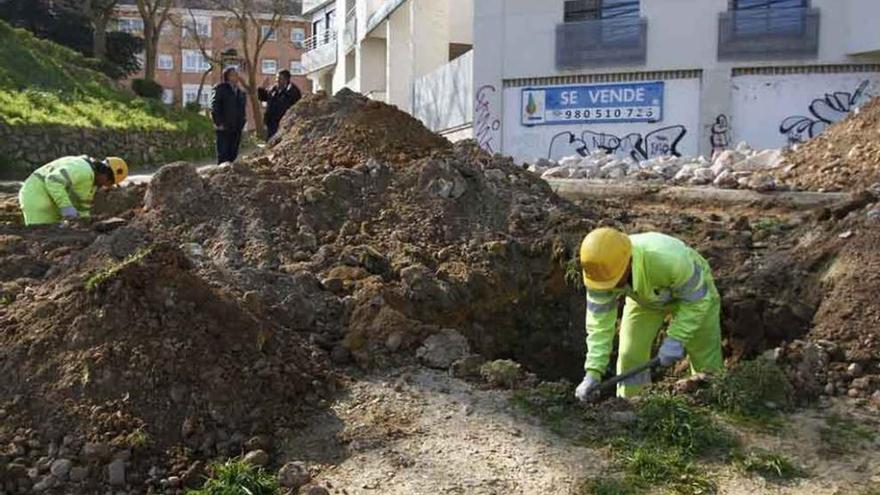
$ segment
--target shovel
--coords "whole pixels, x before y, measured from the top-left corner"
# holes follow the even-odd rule
[[[593,391],[587,399],[587,402],[594,400],[599,396],[599,392],[616,385],[633,377],[649,369],[652,369],[660,365],[660,358],[658,356],[645,363],[641,364],[600,383]]]

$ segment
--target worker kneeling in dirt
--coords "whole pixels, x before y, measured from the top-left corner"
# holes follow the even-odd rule
[[[619,298],[626,296],[620,329],[617,373],[623,373],[650,361],[653,344],[667,317],[672,316],[657,357],[661,366],[671,366],[688,355],[692,372],[720,370],[723,366],[720,331],[720,299],[707,261],[696,251],[677,239],[660,233],[646,233],[629,236],[613,228],[599,228],[588,234],[581,243],[580,256],[584,282],[587,288],[587,310],[586,325],[587,337],[586,376],[576,390],[576,397],[583,401],[596,389],[608,364],[617,320]],[[649,369],[618,385],[617,396],[626,398],[636,396],[651,379]]]
[[[109,157],[102,161],[83,156],[70,156],[57,159],[41,167],[32,173],[25,182],[19,193],[19,201],[26,225],[32,225],[58,223],[63,220],[89,216],[93,200],[97,187],[108,187],[122,182],[128,175],[128,166],[123,159],[116,157]]]

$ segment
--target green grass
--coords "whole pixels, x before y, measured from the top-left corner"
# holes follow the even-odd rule
[[[97,70],[98,62],[67,48],[35,37],[27,31],[13,28],[0,20],[0,119],[13,127],[31,125],[59,125],[72,127],[172,131],[194,134],[210,133],[212,128],[208,119],[193,113],[170,108],[157,101],[141,99],[121,88]]]
[[[87,291],[91,292],[98,288],[106,281],[111,279],[124,268],[143,259],[152,251],[152,247],[141,249],[130,255],[120,262],[112,263],[108,266],[102,269],[97,271],[87,278],[84,285]]]
[[[648,442],[665,447],[678,449],[689,456],[702,455],[714,450],[729,450],[735,443],[731,435],[713,420],[708,413],[689,404],[681,397],[669,394],[648,395],[639,406],[638,415],[638,429]]]
[[[746,472],[759,475],[767,480],[776,482],[789,481],[807,476],[806,472],[784,456],[779,454],[761,450],[753,450],[740,457],[737,461],[738,465]]]
[[[701,396],[711,405],[735,417],[766,422],[777,416],[779,411],[792,409],[794,401],[794,389],[781,368],[775,363],[765,359],[758,359],[751,361],[741,362],[712,380],[709,387]]]
[[[634,495],[638,494],[640,490],[629,481],[610,478],[608,479],[593,479],[586,482],[581,489],[581,493],[585,495]]]
[[[564,428],[568,422],[578,420],[583,410],[572,400],[573,388],[565,382],[544,382],[533,388],[516,390],[511,398],[511,402],[514,407],[525,413],[538,417],[548,428],[557,433],[565,433]]]
[[[187,495],[274,495],[280,492],[279,487],[274,477],[262,468],[253,466],[240,460],[230,460],[223,463],[213,464],[208,470],[213,474],[200,489],[187,491]]]

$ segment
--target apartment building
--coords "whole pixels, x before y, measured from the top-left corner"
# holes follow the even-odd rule
[[[164,24],[157,56],[156,81],[164,87],[162,99],[165,103],[182,106],[199,100],[202,106],[207,108],[210,104],[212,86],[220,81],[223,67],[217,66],[203,79],[204,74],[211,66],[202,53],[200,45],[211,55],[222,54],[223,66],[243,67],[241,32],[228,12],[194,7],[210,5],[205,3],[192,2],[193,7],[173,8],[169,21]],[[285,15],[276,29],[272,30],[272,13],[266,12],[257,15],[257,19],[265,21],[265,25],[261,27],[261,36],[270,36],[259,55],[258,80],[273,79],[279,70],[289,69],[293,76],[293,82],[305,93],[311,91],[311,83],[306,77],[301,59],[305,40],[311,36],[310,24],[298,15]],[[143,33],[143,22],[135,5],[123,4],[118,7],[117,18],[117,29],[134,33]],[[251,33],[249,44],[252,48],[256,43],[256,33]],[[248,105],[250,130],[254,121]],[[142,71],[130,78],[144,77]]]
[[[309,21],[313,35],[305,41],[304,68],[315,89],[333,93],[345,87],[375,99],[395,105],[423,120],[431,129],[455,138],[469,136],[473,97],[472,84],[473,50],[473,0],[304,0],[303,15]]]
[[[754,147],[778,147],[798,143],[815,136],[872,96],[880,95],[880,0],[477,0],[474,15],[474,137],[487,149],[525,161],[585,154],[598,149],[642,159],[668,154],[707,155],[745,140]]]

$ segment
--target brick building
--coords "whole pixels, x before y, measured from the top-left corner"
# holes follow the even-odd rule
[[[219,54],[230,54],[224,57],[223,66],[244,66],[244,61],[233,54],[242,54],[242,35],[233,18],[228,12],[207,9],[211,2],[192,0],[180,0],[177,8],[172,9],[170,17],[163,27],[157,54],[156,81],[164,88],[162,99],[165,103],[181,106],[196,101],[198,96],[203,107],[209,107],[212,86],[220,81],[222,68],[217,64],[203,81],[203,77],[210,64],[203,55],[199,45],[203,46],[214,59]],[[261,50],[257,75],[259,84],[265,79],[274,80],[276,73],[287,68],[293,75],[293,81],[304,94],[311,90],[311,84],[306,77],[301,62],[304,40],[310,36],[310,24],[298,15],[299,9],[295,2],[291,2],[291,10],[284,15],[274,33],[270,33],[272,17],[271,11],[257,14],[257,19],[266,23],[261,28],[263,36],[271,36]],[[141,35],[143,29],[143,22],[133,1],[123,2],[117,9],[116,29]],[[252,130],[254,121],[248,104],[248,128]],[[252,50],[256,43],[256,33],[250,33],[249,45]],[[143,70],[130,78],[143,77]],[[195,30],[199,35],[191,34]]]

